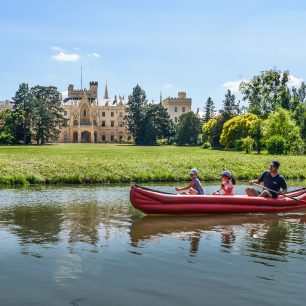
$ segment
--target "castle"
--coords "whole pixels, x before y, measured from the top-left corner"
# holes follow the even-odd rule
[[[112,142],[116,140],[121,141],[124,139],[130,140],[132,138],[127,129],[124,118],[126,114],[125,108],[126,104],[124,96],[114,97],[113,102],[109,97],[107,84],[106,83],[104,94],[103,101],[99,101],[98,96],[98,82],[89,82],[90,86],[88,90],[84,89],[75,89],[71,83],[68,87],[68,97],[63,100],[64,114],[67,120],[67,126],[62,128],[58,141],[59,142],[78,143],[82,142],[91,143],[96,143],[109,141]],[[178,122],[180,117],[183,113],[191,111],[191,106],[192,102],[191,98],[187,98],[185,92],[179,92],[176,98],[169,97],[163,100],[160,96],[160,102],[167,110],[172,120]]]
[[[106,83],[105,91],[102,103],[101,104],[98,98],[98,82],[90,82],[89,90],[83,89],[77,91],[71,83],[68,87],[68,97],[63,100],[64,115],[67,120],[67,126],[62,128],[59,137],[58,142],[80,143],[81,142],[92,143],[96,143],[108,141],[114,142],[116,138],[120,142],[124,139],[131,139],[124,121],[125,111],[125,103],[124,96],[117,99],[116,95],[113,101],[111,101],[108,94],[108,89]]]
[[[131,140],[132,138],[128,131],[124,118],[126,114],[126,102],[124,96],[119,95],[117,98],[116,94],[113,100],[109,98],[107,83],[105,87],[103,99],[100,101],[98,97],[98,82],[89,82],[89,89],[75,89],[73,84],[69,84],[68,89],[68,96],[62,100],[63,110],[64,117],[67,119],[67,126],[61,128],[60,134],[57,142],[62,143],[94,143],[111,142],[127,140]],[[178,124],[180,116],[184,113],[191,111],[192,99],[186,97],[186,92],[179,92],[177,97],[170,97],[163,99],[160,95],[160,102],[167,110],[171,119]],[[4,110],[11,107],[11,101],[0,101],[0,111]]]

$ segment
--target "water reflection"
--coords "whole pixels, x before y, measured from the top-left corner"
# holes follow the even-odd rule
[[[212,232],[220,236],[219,242],[222,252],[235,252],[238,250],[245,255],[254,258],[254,262],[268,264],[257,259],[285,261],[288,255],[298,254],[305,255],[305,231],[306,215],[302,214],[294,215],[289,214],[284,216],[270,215],[263,215],[243,216],[239,215],[194,217],[155,217],[147,216],[134,221],[131,226],[130,235],[133,246],[143,248],[144,244],[162,237],[183,237],[190,242],[189,254],[192,258],[198,253],[200,242],[203,237],[209,238]],[[298,244],[302,248],[293,247],[293,244]]]
[[[34,305],[33,296],[37,305],[43,305],[47,295],[54,305],[68,305],[73,301],[84,301],[91,305],[100,305],[102,300],[106,304],[124,305],[125,301],[137,298],[137,304],[151,305],[162,304],[173,301],[172,305],[200,305],[204,297],[210,305],[225,304],[231,295],[232,305],[247,304],[250,297],[255,304],[264,305],[262,298],[271,295],[268,305],[273,303],[277,293],[291,289],[290,299],[284,299],[284,304],[291,304],[293,295],[298,303],[306,299],[299,294],[304,288],[304,274],[300,272],[306,269],[306,212],[277,215],[216,215],[194,216],[145,216],[132,208],[128,200],[129,188],[104,188],[84,187],[49,190],[18,190],[0,191],[0,238],[2,248],[0,254],[1,263],[0,284],[2,290],[0,300],[0,305]],[[218,300],[220,290],[227,292],[225,300]],[[266,282],[282,284],[282,287],[268,286]],[[292,277],[298,280],[290,287]],[[255,293],[251,295],[249,288],[255,288]],[[241,302],[242,291],[247,298]],[[270,288],[263,294],[255,294],[261,291]],[[16,296],[15,303],[8,301]],[[66,289],[68,293],[63,294],[62,288]],[[65,295],[65,301],[58,293]],[[12,282],[6,281],[9,276]]]

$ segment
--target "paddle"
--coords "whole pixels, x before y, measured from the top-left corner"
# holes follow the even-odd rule
[[[304,200],[300,200],[291,196],[287,195],[286,194],[281,192],[282,193],[279,193],[271,189],[255,183],[253,183],[251,184],[261,188],[273,193],[280,194],[286,197],[301,203],[305,205],[306,205],[306,201]]]

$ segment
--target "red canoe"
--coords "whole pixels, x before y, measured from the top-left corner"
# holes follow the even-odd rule
[[[250,197],[243,195],[228,196],[216,195],[185,195],[166,193],[135,185],[131,189],[130,194],[131,204],[137,209],[147,214],[179,214],[236,213],[268,213],[283,212],[306,208],[306,190],[305,188],[288,193],[292,197],[302,201],[301,202],[282,196],[277,199],[273,199],[254,197]]]

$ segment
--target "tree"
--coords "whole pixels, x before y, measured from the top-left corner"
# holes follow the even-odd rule
[[[175,128],[174,123],[171,119],[166,109],[160,104],[149,104],[145,107],[144,116],[142,120],[142,133],[139,137],[139,143],[143,145],[156,145],[158,140],[164,139],[169,140],[170,138],[175,136]]]
[[[246,154],[248,154],[253,150],[254,144],[255,143],[253,139],[249,136],[246,137],[241,139],[242,144],[241,148],[245,150]]]
[[[282,72],[275,69],[271,69],[253,77],[249,82],[241,82],[240,86],[240,90],[243,97],[243,101],[248,101],[249,105],[249,112],[253,113],[257,115],[262,118],[267,118],[270,113],[280,107],[288,109],[290,108],[290,102],[291,96],[287,84],[289,80],[289,71]]]
[[[13,129],[14,125],[13,126],[14,120],[13,115],[11,110],[9,109],[3,110],[5,111],[0,112],[0,144],[12,144],[16,141],[15,140]]]
[[[215,118],[211,118],[208,122],[204,123],[202,127],[202,139],[204,143],[207,142],[209,142],[211,144],[212,131],[214,127],[217,123],[217,119]]]
[[[222,115],[218,115],[211,119],[206,123],[205,122],[202,128],[202,138],[204,142],[209,142],[213,148],[217,148],[221,147],[220,141],[221,133],[222,135],[223,126],[226,121],[225,117]]]
[[[295,121],[291,117],[290,112],[284,109],[280,108],[280,109],[269,116],[265,123],[265,131],[264,136],[267,144],[269,144],[271,138],[276,139],[276,137],[283,138],[285,142],[285,149],[284,153],[291,154],[303,154],[304,148],[304,144],[301,138],[300,134],[300,130]]]
[[[256,115],[252,114],[247,114],[234,117],[231,119],[224,123],[221,136],[220,137],[220,143],[226,148],[235,148],[237,144],[237,142],[246,137],[250,136],[251,132],[256,121],[258,121],[258,117]]]
[[[230,90],[227,90],[226,95],[225,93],[225,98],[223,101],[223,107],[220,111],[220,114],[223,116],[226,121],[233,117],[234,116],[240,113],[239,104],[236,103],[236,98],[234,94],[232,94]]]
[[[31,134],[31,115],[33,111],[33,97],[29,88],[28,84],[22,82],[19,87],[13,98],[12,111],[13,109],[13,116],[18,119],[15,125],[14,130],[14,134],[15,142],[23,141],[24,144],[29,144],[31,141],[32,132]]]
[[[198,143],[198,138],[200,134],[201,130],[201,121],[199,117],[194,113],[192,112],[187,112],[189,113],[185,113],[180,117],[180,121],[177,126],[177,144],[180,145],[197,145]]]
[[[258,119],[258,120],[254,122],[253,127],[252,125],[251,133],[250,133],[252,138],[253,138],[255,142],[255,146],[257,150],[257,153],[260,154],[262,145],[263,133],[263,123],[262,119]]]
[[[0,132],[4,133],[2,136],[2,143],[7,143],[5,144],[12,143],[18,143],[22,140],[23,136],[22,131],[23,133],[23,129],[24,119],[23,112],[18,112],[14,111],[11,109],[6,109],[0,113]],[[4,139],[9,139],[9,141],[8,141]]]
[[[62,114],[64,110],[61,103],[60,97],[60,93],[58,92],[56,87],[52,86],[47,87],[39,85],[31,88],[31,93],[33,97],[33,125],[32,123],[33,136],[37,143],[38,144],[44,144],[50,141],[56,140],[60,132],[60,128],[66,124],[66,120]]]
[[[306,141],[306,102],[302,102],[304,103],[300,103],[297,105],[293,114],[293,118],[294,118],[297,124],[300,128],[301,136],[305,143]]]
[[[134,139],[136,144],[141,144],[142,138],[143,129],[144,107],[146,103],[146,94],[144,90],[137,84],[133,89],[132,95],[128,96],[128,101],[126,109],[127,114],[125,118],[127,123],[129,133],[133,136]]]
[[[204,122],[207,122],[214,117],[215,113],[215,108],[213,100],[212,101],[211,97],[208,97],[208,98],[205,104],[204,111],[204,116],[203,118]]]

